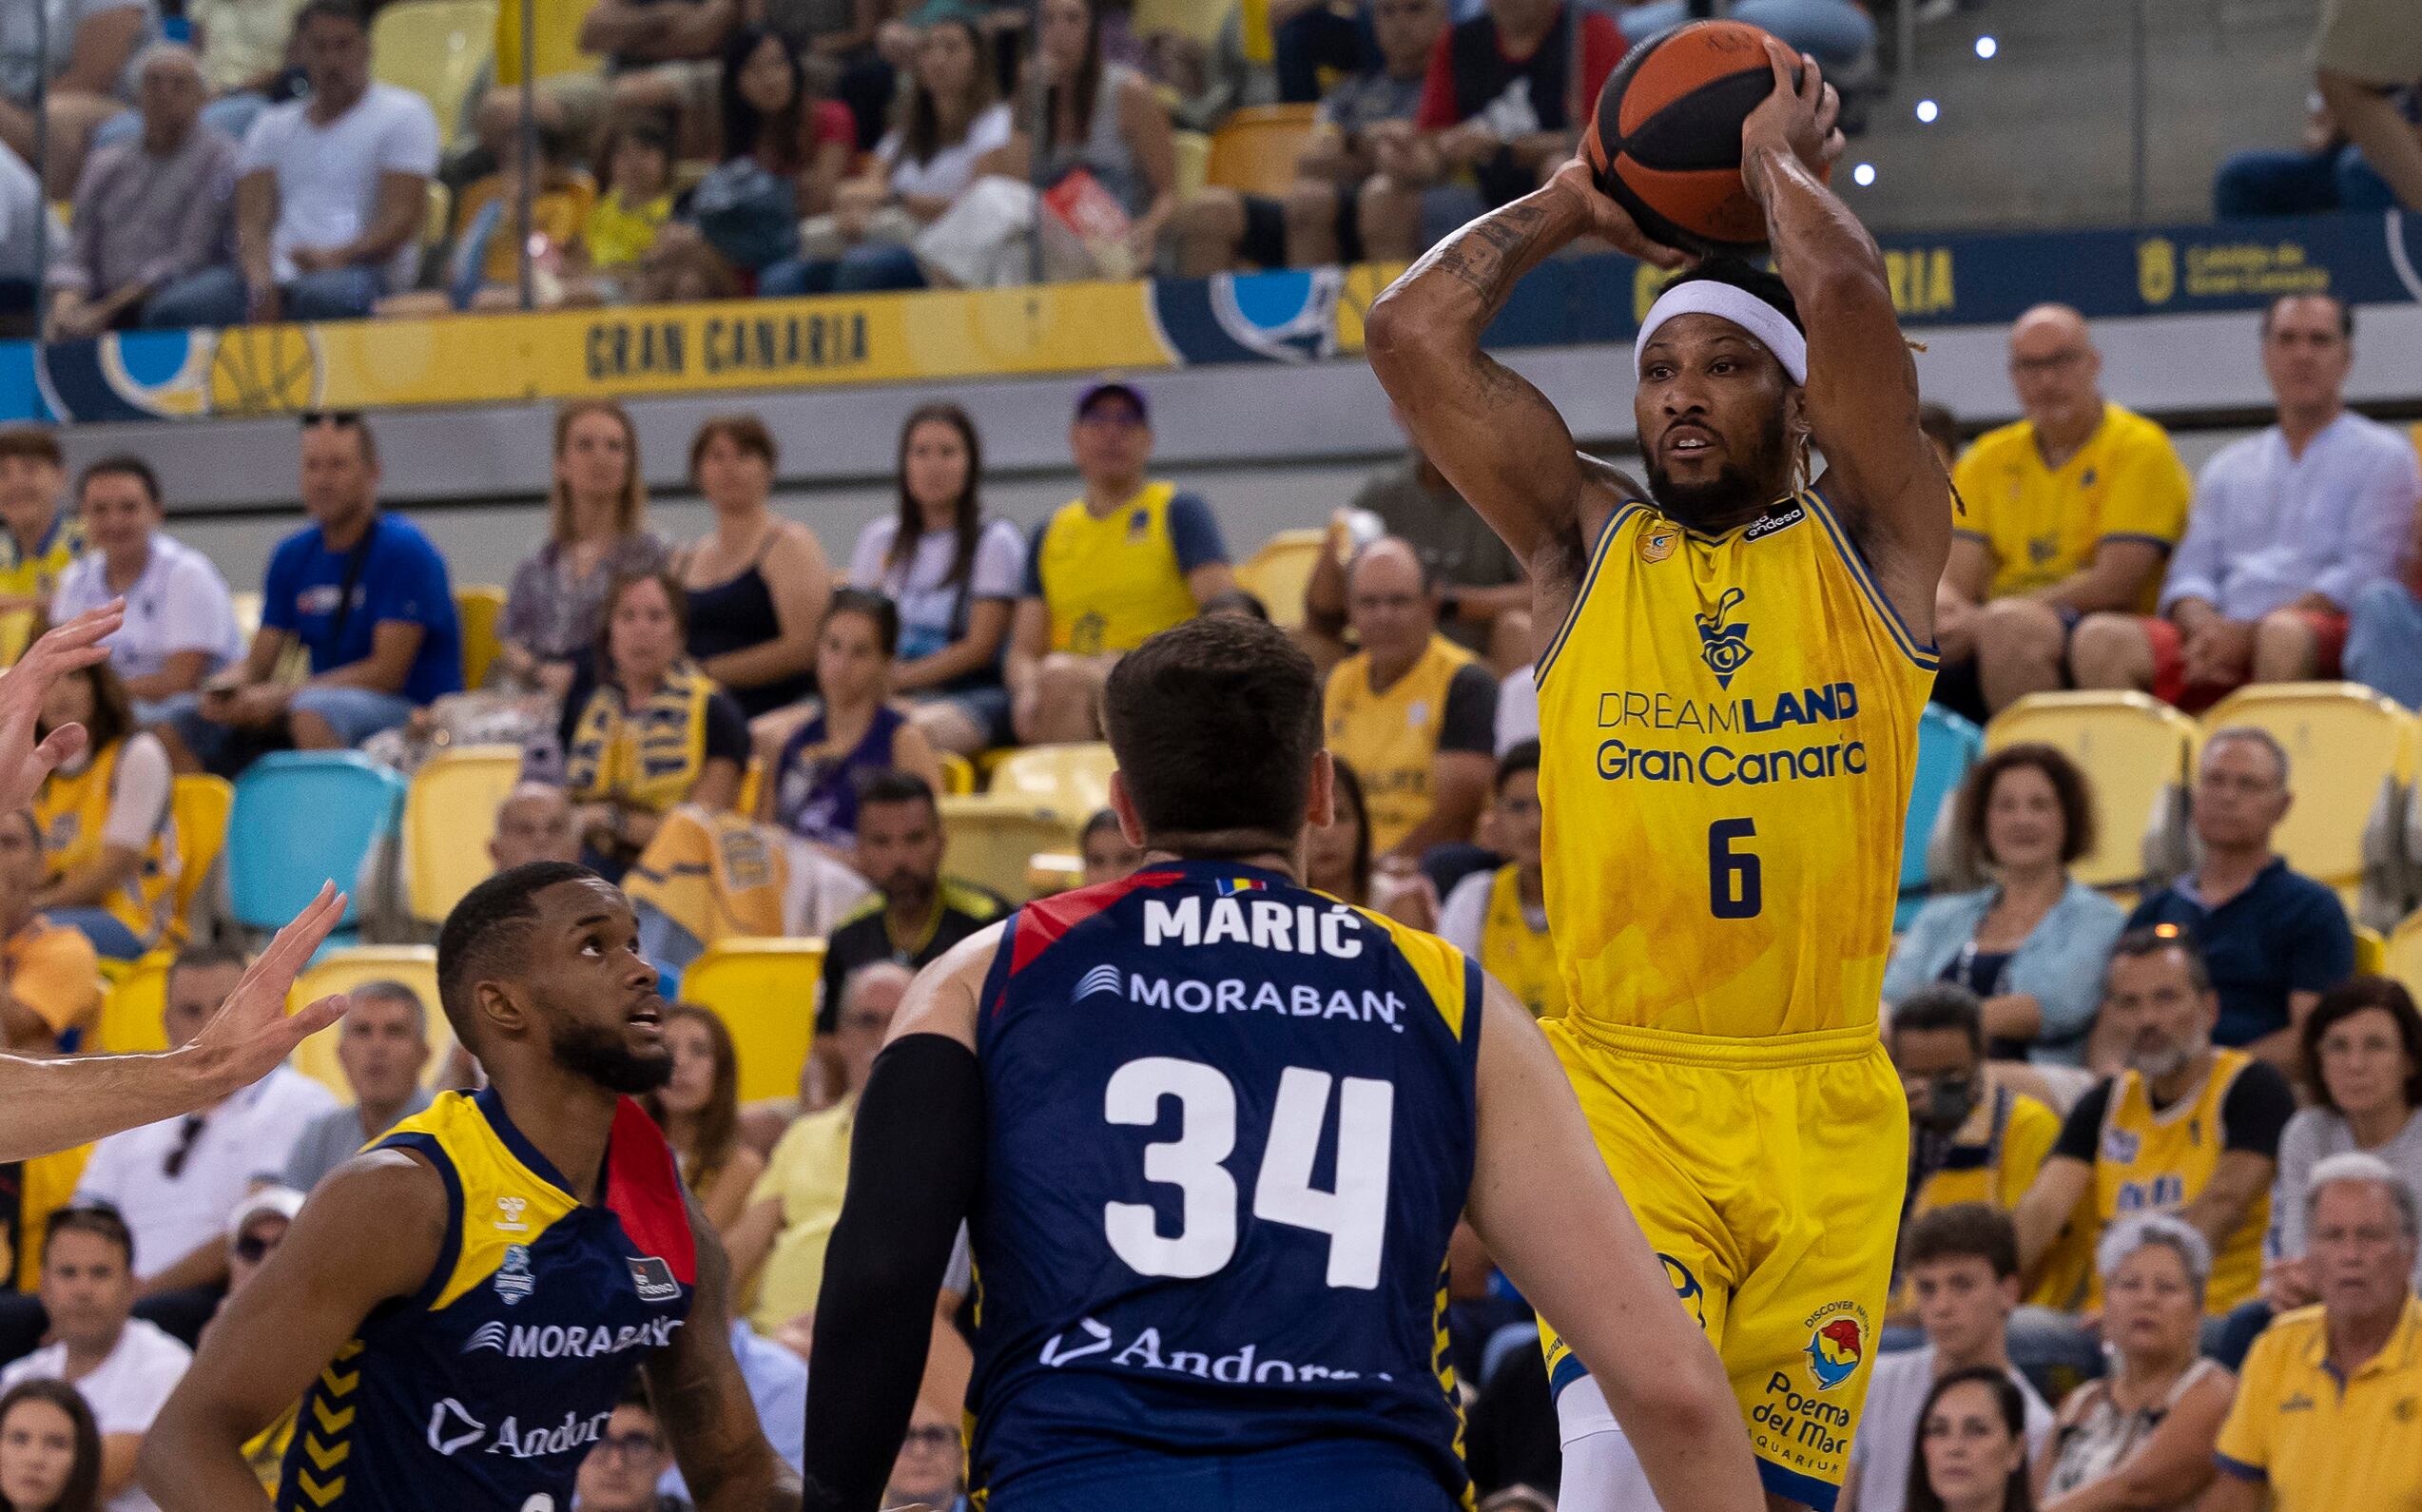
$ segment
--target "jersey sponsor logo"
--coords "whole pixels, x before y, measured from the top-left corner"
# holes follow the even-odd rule
[[[1106,995],[1118,996],[1124,992],[1124,975],[1115,964],[1105,963],[1092,969],[1079,979],[1075,992],[1075,1000],[1081,1001],[1093,997]]]
[[[1129,544],[1142,542],[1150,536],[1152,520],[1150,509],[1140,507],[1133,510],[1129,516],[1126,539]]]
[[[1172,943],[1192,946],[1231,942],[1259,949],[1351,960],[1364,953],[1363,920],[1345,904],[1322,906],[1269,898],[1215,897],[1206,909],[1202,897],[1189,896],[1173,901],[1158,898],[1146,899],[1144,913],[1144,944],[1151,949]]]
[[[1754,653],[1748,643],[1748,625],[1731,619],[1745,598],[1743,591],[1736,587],[1724,591],[1713,611],[1695,615],[1703,660],[1724,688]]]
[[[1864,1332],[1857,1317],[1844,1314],[1820,1323],[1812,1334],[1807,1349],[1812,1371],[1821,1389],[1831,1390],[1853,1377],[1864,1357]]]
[[[1131,1369],[1180,1374],[1228,1385],[1294,1384],[1364,1379],[1365,1371],[1264,1357],[1261,1347],[1250,1342],[1217,1357],[1208,1351],[1166,1347],[1159,1328],[1146,1326],[1122,1344],[1112,1328],[1089,1317],[1079,1320],[1079,1332],[1054,1333],[1038,1352],[1039,1364],[1056,1370],[1086,1357],[1107,1356],[1103,1364]],[[1393,1381],[1391,1372],[1368,1372],[1370,1379]]]
[[[1597,723],[1601,729],[1636,726],[1662,730],[1692,730],[1712,734],[1768,733],[1792,726],[1811,726],[1851,720],[1860,710],[1857,689],[1853,682],[1840,682],[1779,693],[1762,709],[1754,695],[1735,701],[1703,701],[1662,691],[1652,693],[1625,689],[1600,694]]]
[[[496,1428],[484,1452],[491,1455],[501,1454],[519,1459],[532,1459],[564,1454],[595,1444],[601,1437],[611,1415],[610,1408],[584,1418],[568,1410],[560,1424],[521,1429],[515,1417],[508,1416]]]
[[[507,1307],[515,1306],[534,1292],[535,1279],[531,1270],[529,1251],[527,1246],[516,1244],[506,1247],[494,1281],[494,1291]]]
[[[1640,560],[1651,565],[1663,561],[1672,555],[1681,537],[1680,528],[1671,522],[1659,521],[1646,526],[1638,539],[1637,551]]]
[[[1710,746],[1697,752],[1633,746],[1617,738],[1600,745],[1596,758],[1599,776],[1608,781],[1632,780],[1678,783],[1714,787],[1764,785],[1798,780],[1866,775],[1869,764],[1864,741],[1837,742],[1768,751],[1737,752],[1724,745]]]
[[[1131,974],[1121,983],[1115,967],[1097,967],[1080,981],[1079,999],[1106,993],[1122,993],[1131,1004],[1193,1014],[1268,1013],[1281,1018],[1335,1019],[1385,1026],[1395,1033],[1404,1034],[1408,1015],[1405,1000],[1395,992],[1324,990],[1305,982],[1282,985],[1266,979],[1191,979]]]
[[[2280,1413],[2309,1412],[2316,1409],[2316,1402],[2309,1395],[2299,1390],[2293,1393],[2280,1403],[2278,1409]]]
[[[1798,523],[1805,518],[1806,512],[1804,507],[1796,505],[1785,512],[1764,516],[1751,526],[1744,533],[1744,541],[1754,541],[1777,533]]]
[[[494,1201],[498,1212],[492,1225],[497,1231],[513,1232],[526,1232],[529,1227],[523,1218],[527,1206],[527,1199],[520,1196],[498,1196]]]
[[[627,1257],[637,1295],[644,1301],[656,1302],[674,1300],[680,1296],[680,1288],[665,1259],[654,1256]]]
[[[2114,1127],[2104,1129],[2102,1144],[2102,1157],[2111,1163],[2122,1165],[2132,1164],[2139,1156],[2141,1142],[2137,1135],[2125,1130]]]
[[[438,1402],[433,1408],[426,1439],[431,1448],[439,1454],[450,1457],[478,1441],[485,1433],[485,1425],[471,1414],[455,1399],[448,1398]]]
[[[636,1348],[660,1349],[668,1347],[683,1319],[667,1317],[614,1328],[578,1325],[508,1326],[500,1320],[492,1320],[474,1331],[461,1352],[467,1355],[482,1350],[492,1350],[514,1359],[601,1358]]]

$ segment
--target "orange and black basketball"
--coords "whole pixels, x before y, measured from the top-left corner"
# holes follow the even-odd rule
[[[1622,204],[1647,235],[1660,242],[1702,253],[1753,251],[1768,241],[1763,215],[1741,183],[1740,159],[1742,122],[1775,87],[1767,47],[1768,31],[1731,19],[1690,23],[1637,46],[1609,76],[1599,96],[1583,145],[1599,188]]]

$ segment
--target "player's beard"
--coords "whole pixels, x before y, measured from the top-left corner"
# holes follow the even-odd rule
[[[1653,454],[1647,462],[1651,495],[1664,515],[1689,528],[1711,531],[1728,528],[1789,492],[1788,443],[1782,405],[1777,403],[1756,434],[1755,445],[1743,459],[1725,461],[1713,480],[1688,484],[1676,482]]]
[[[556,1021],[550,1029],[550,1050],[557,1065],[615,1094],[636,1096],[659,1090],[668,1082],[674,1070],[669,1047],[661,1047],[658,1055],[648,1056],[633,1052],[619,1033],[600,1026],[569,1019]]]

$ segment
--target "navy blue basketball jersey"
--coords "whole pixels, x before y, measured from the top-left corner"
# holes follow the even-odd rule
[[[276,1499],[280,1512],[400,1512],[435,1509],[569,1512],[577,1470],[646,1354],[668,1345],[688,1315],[695,1274],[695,1244],[672,1154],[655,1125],[633,1100],[622,1099],[611,1130],[601,1202],[585,1206],[511,1122],[493,1089],[472,1096],[449,1093],[377,1142],[423,1154],[444,1180],[451,1212],[440,1257],[418,1292],[377,1308],[315,1382],[300,1405]]]
[[[971,1229],[978,1281],[976,1367],[970,1392],[972,1484],[1003,1495],[1024,1476],[1099,1468],[1114,1479],[1120,1455],[1247,1454],[1316,1443],[1367,1444],[1376,1460],[1422,1464],[1452,1498],[1469,1501],[1444,1326],[1445,1253],[1473,1173],[1480,970],[1446,942],[1298,885],[1282,875],[1228,863],[1188,862],[1027,905],[1012,921],[984,983],[976,1039],[987,1095],[988,1153]]]

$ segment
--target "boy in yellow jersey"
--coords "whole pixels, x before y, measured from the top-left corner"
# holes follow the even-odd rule
[[[1100,734],[1095,710],[1103,680],[1119,656],[1158,631],[1194,616],[1201,607],[1235,587],[1227,552],[1209,506],[1200,496],[1146,476],[1153,441],[1145,397],[1132,384],[1105,381],[1080,395],[1071,428],[1071,449],[1085,489],[1037,526],[1031,539],[1023,592],[1015,612],[1004,675],[1013,698],[1012,720],[1020,744],[1093,741]]]
[[[1719,262],[1672,281],[1641,324],[1634,411],[1652,487],[1576,452],[1564,421],[1540,393],[1481,351],[1482,333],[1522,274],[1584,234],[1670,265],[1576,160],[1541,189],[1475,223],[1431,253],[1374,305],[1366,328],[1372,364],[1427,454],[1527,564],[1546,641],[1539,660],[1545,899],[1569,1007],[1545,1029],[1669,1275],[1723,1354],[1773,1506],[1832,1506],[1866,1388],[1906,1175],[1908,1109],[1876,1030],[1918,717],[1933,678],[1932,614],[1952,528],[1948,479],[1919,425],[1916,378],[1876,245],[1818,175],[1839,147],[1838,102],[1814,65],[1769,39],[1775,88],[1743,124],[1743,183],[1763,209],[1782,277]],[[1560,1344],[1551,1344],[1570,1512],[1630,1512],[1656,1502],[1599,1386]],[[1801,483],[1812,443],[1830,464],[1813,488]]]
[[[1536,1019],[1555,1018],[1565,1011],[1566,999],[1548,928],[1543,890],[1538,740],[1525,740],[1512,746],[1498,762],[1493,806],[1496,843],[1512,858],[1504,865],[1467,876],[1449,892],[1440,910],[1438,933],[1482,962],[1482,969],[1510,989]]]

